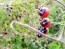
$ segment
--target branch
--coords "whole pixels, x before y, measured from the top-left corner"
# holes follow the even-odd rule
[[[59,3],[65,7],[65,4],[64,4],[58,0],[54,0]]]
[[[13,24],[16,23],[23,26],[27,27],[32,30],[36,33],[39,33],[43,35],[43,37],[53,40],[58,42],[65,43],[61,41],[56,39],[56,38],[49,37],[49,36],[44,34],[38,30],[33,27],[29,26],[31,25],[25,24],[20,23],[22,22],[18,22],[15,20],[13,20],[10,25],[11,29],[17,34],[19,33],[13,28]]]

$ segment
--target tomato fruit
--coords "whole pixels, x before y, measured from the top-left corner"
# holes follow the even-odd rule
[[[47,18],[43,19],[40,23],[40,24],[42,27],[47,28],[51,26],[51,23],[49,19]]]
[[[42,36],[42,34],[37,34],[37,35],[40,39]]]
[[[45,34],[47,34],[49,30],[48,28],[42,28],[40,31]]]
[[[49,16],[50,12],[50,11],[47,7],[43,7],[39,12],[40,17],[43,18],[47,18]]]

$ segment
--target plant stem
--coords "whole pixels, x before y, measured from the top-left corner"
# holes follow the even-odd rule
[[[59,42],[64,43],[62,41],[58,40],[55,38],[53,38],[45,34],[44,34],[38,30],[33,27],[29,26],[31,25],[25,24],[20,23],[22,22],[18,22],[15,20],[11,22],[10,26],[13,31],[17,34],[19,33],[13,28],[13,24],[16,23],[23,26],[27,27],[32,30],[36,33],[39,33],[43,35],[43,37],[53,40]]]
[[[65,7],[65,4],[64,4],[58,0],[54,0],[59,3]]]

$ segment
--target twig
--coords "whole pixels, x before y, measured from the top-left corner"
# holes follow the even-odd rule
[[[60,40],[62,38],[64,29],[65,26],[63,26],[60,28],[60,32],[59,35],[57,39]],[[61,31],[61,29],[62,29],[62,30]]]
[[[65,7],[65,4],[64,4],[58,0],[54,0],[59,3]]]
[[[49,36],[44,34],[38,30],[33,27],[29,26],[31,25],[25,24],[20,23],[22,22],[18,22],[15,20],[11,22],[10,26],[13,31],[17,34],[19,33],[13,28],[13,24],[16,23],[23,26],[27,27],[32,30],[36,33],[40,33],[41,34],[46,38],[51,39],[58,42],[65,43],[61,41],[56,39],[56,38],[49,37]]]

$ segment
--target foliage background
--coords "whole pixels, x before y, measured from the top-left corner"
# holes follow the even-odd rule
[[[64,7],[60,4],[57,2],[53,0],[0,0],[0,49],[6,49],[4,48],[9,49],[64,49],[65,47],[65,45],[61,43],[48,39],[44,38],[45,37],[39,38],[37,37],[34,31],[31,30],[23,26],[16,24],[14,24],[15,29],[20,33],[17,35],[14,34],[17,32],[12,31],[12,29],[10,27],[10,23],[14,20],[16,20],[22,23],[28,24],[32,26],[37,29],[39,28],[37,27],[41,26],[39,24],[41,19],[38,14],[37,8],[41,6],[39,5],[45,4],[42,6],[45,6],[49,8],[50,9],[50,13],[49,18],[51,21],[52,22],[61,22],[59,23],[64,24],[65,22],[65,13],[64,15],[65,11],[65,7]],[[59,34],[62,30],[61,30],[63,26],[59,25],[57,25],[57,26],[53,24],[49,29],[49,31],[48,35],[51,36],[52,36],[57,33]],[[65,3],[65,1],[63,0],[59,0],[64,3]],[[22,12],[21,18],[19,17]],[[7,4],[9,4],[9,8],[8,6],[7,8]],[[10,7],[14,7],[12,9]],[[53,38],[56,37],[55,35]]]

